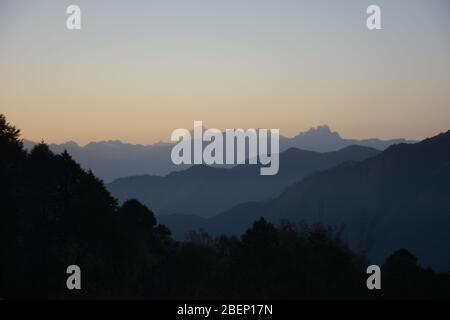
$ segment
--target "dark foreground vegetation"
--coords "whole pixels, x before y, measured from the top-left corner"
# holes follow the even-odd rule
[[[289,299],[406,298],[450,298],[450,274],[437,274],[418,266],[416,257],[405,250],[399,250],[387,259],[382,268],[382,290],[374,293],[367,290],[366,284],[368,263],[363,256],[351,252],[340,239],[339,234],[320,225],[313,226],[284,224],[276,227],[260,218],[241,238],[229,237],[213,238],[201,232],[191,234],[189,242],[172,241],[168,228],[158,224],[153,213],[134,199],[119,206],[106,190],[102,182],[91,173],[83,170],[66,152],[60,155],[53,154],[45,144],[40,144],[28,153],[23,149],[18,130],[7,123],[4,117],[0,115],[0,298],[12,299],[33,298],[69,299],[74,298],[93,299],[97,298],[178,299],[214,299],[218,298]],[[69,291],[66,286],[66,268],[70,265],[79,265],[82,271],[82,289]]]

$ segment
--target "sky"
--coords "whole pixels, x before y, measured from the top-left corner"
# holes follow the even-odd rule
[[[23,137],[32,140],[59,143],[71,140],[84,144],[93,141],[117,139],[127,142],[147,144],[170,140],[170,133],[177,128],[192,128],[194,120],[202,120],[206,127],[222,129],[229,128],[279,128],[282,135],[293,136],[314,126],[326,124],[346,138],[395,138],[422,139],[450,129],[450,0],[309,0],[177,0],[140,1],[86,0],[0,0],[0,112],[22,130]],[[382,8],[382,30],[369,31],[366,27],[366,8],[374,3]],[[66,8],[72,4],[80,5],[82,30],[69,31],[66,27]]]

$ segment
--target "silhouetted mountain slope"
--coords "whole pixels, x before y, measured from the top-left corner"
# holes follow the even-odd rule
[[[294,221],[319,222],[339,228],[344,228],[343,237],[355,250],[369,250],[370,257],[379,262],[394,248],[404,247],[418,254],[424,263],[440,270],[450,269],[450,254],[441,255],[450,250],[450,131],[416,144],[402,144],[391,147],[379,155],[361,162],[343,165],[313,175],[291,186],[275,199],[266,202],[242,204],[207,221],[201,227],[214,233],[240,233],[257,217],[262,216],[273,222],[285,220]]]
[[[49,144],[50,149],[56,153],[61,153],[65,150],[86,169],[91,169],[97,176],[105,181],[110,182],[118,178],[145,174],[162,176],[174,171],[185,170],[189,165],[176,166],[172,163],[170,155],[173,144],[160,142],[152,145],[129,144],[118,141],[91,142],[85,146],[79,146],[76,142],[71,141],[63,144]],[[353,145],[365,146],[382,150],[393,144],[405,142],[405,139],[387,140],[372,139],[364,140],[344,139],[337,133],[332,131],[326,126],[319,126],[292,138],[280,137],[280,152],[293,148],[323,152],[332,152]],[[25,140],[24,145],[25,149],[30,150],[37,143]]]
[[[203,166],[194,166],[184,171],[172,173],[164,177],[154,176],[139,176],[119,179],[107,185],[108,190],[121,201],[131,198],[136,198],[160,214],[179,213],[208,217],[230,208],[239,203],[249,201],[257,201],[276,196],[280,192],[289,185],[314,172],[326,169],[346,161],[357,161],[371,157],[380,152],[371,148],[356,146],[351,146],[335,152],[321,153],[296,149],[292,148],[280,154],[280,172],[274,176],[260,176],[258,165],[243,165],[228,169]]]

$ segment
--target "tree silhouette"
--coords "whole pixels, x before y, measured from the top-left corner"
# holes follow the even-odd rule
[[[448,276],[435,274],[432,270],[420,267],[417,263],[418,259],[408,251],[404,249],[400,249],[387,258],[383,268],[383,285],[385,289],[385,296],[391,298],[414,299],[430,299],[435,298],[450,297],[450,282]]]

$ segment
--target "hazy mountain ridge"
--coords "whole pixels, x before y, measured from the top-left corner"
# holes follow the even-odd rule
[[[162,175],[171,172],[188,168],[188,165],[183,165],[177,166],[172,163],[170,156],[172,144],[164,143],[161,142],[153,145],[129,144],[116,140],[114,141],[91,142],[85,146],[80,146],[74,142],[70,142],[62,144],[50,144],[49,146],[52,151],[56,153],[62,153],[65,149],[72,155],[74,159],[80,163],[83,168],[92,170],[97,176],[106,181],[111,181],[117,178],[134,175],[147,174]],[[31,149],[36,143],[29,141],[25,141],[24,145],[26,149]]]
[[[320,152],[324,152],[335,151],[351,145],[357,145],[371,147],[382,151],[392,145],[403,143],[412,143],[416,141],[410,141],[403,139],[395,139],[383,140],[374,138],[372,139],[364,139],[360,140],[356,139],[350,139],[342,138],[338,132],[334,132],[326,125],[322,125],[315,128],[312,128],[305,132],[301,132],[296,136],[292,138],[281,138],[280,142],[281,150],[291,147]]]
[[[50,149],[57,154],[66,150],[86,169],[91,169],[97,176],[105,181],[110,182],[118,178],[145,174],[154,175],[165,175],[171,172],[183,170],[189,167],[189,165],[176,166],[172,163],[170,155],[173,144],[164,142],[148,145],[123,143],[117,140],[109,140],[111,141],[91,142],[83,147],[72,141],[62,144],[49,144]],[[295,148],[320,152],[328,152],[335,151],[351,145],[360,145],[382,150],[394,144],[407,142],[403,139],[385,140],[374,139],[358,140],[341,138],[337,132],[333,132],[326,126],[318,126],[291,138],[280,136],[280,153],[290,148]],[[23,141],[26,149],[30,149],[37,143],[30,141]]]
[[[377,155],[379,151],[371,148],[356,146],[351,146],[338,151],[321,153],[292,148],[280,153],[280,172],[274,176],[259,176],[259,166],[251,165],[241,165],[230,169],[216,168],[201,165],[192,167],[184,171],[173,172],[164,177],[146,175],[118,179],[107,185],[108,191],[121,201],[131,198],[138,199],[160,215],[177,213],[190,214],[198,216],[209,217],[228,209],[240,203],[250,201],[259,201],[274,197],[286,187],[308,175],[337,165],[347,161],[358,161]]]

